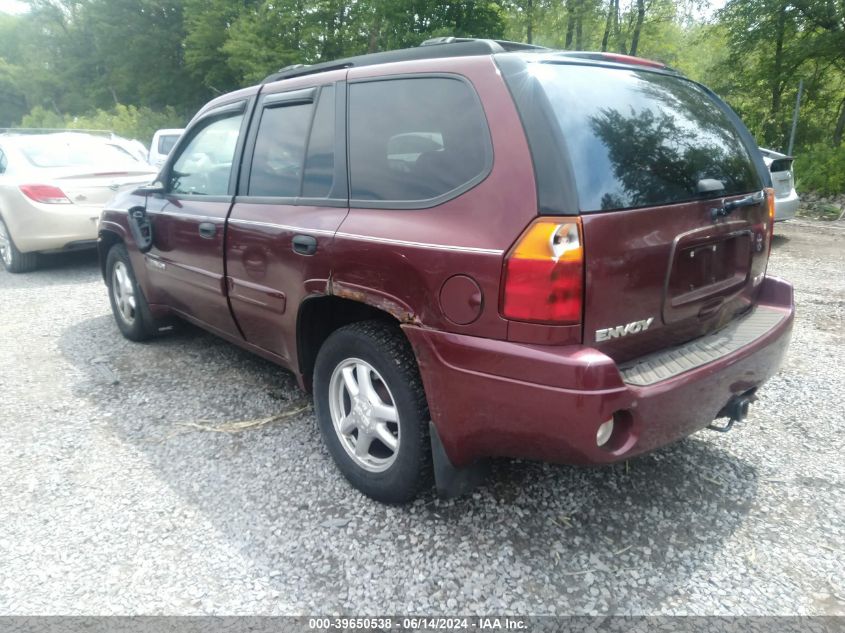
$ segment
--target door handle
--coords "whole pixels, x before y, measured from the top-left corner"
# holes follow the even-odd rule
[[[312,255],[316,253],[317,249],[317,240],[313,236],[300,234],[294,236],[292,240],[292,248],[297,254],[306,255]]]
[[[217,229],[216,225],[211,222],[203,222],[198,225],[198,230],[201,237],[207,239],[212,239],[216,237]]]

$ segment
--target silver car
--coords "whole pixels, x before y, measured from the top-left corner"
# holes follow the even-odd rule
[[[800,200],[794,185],[793,167],[793,157],[772,150],[760,148],[765,163],[770,170],[775,194],[775,222],[784,221],[794,217],[798,209]]]
[[[135,159],[103,138],[79,133],[64,132],[46,134],[0,133],[0,261],[9,272],[25,272],[35,267],[38,253],[95,247],[100,210],[116,193],[152,181],[156,171],[147,164]]]

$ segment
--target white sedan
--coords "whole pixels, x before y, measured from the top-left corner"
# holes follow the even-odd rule
[[[157,172],[147,164],[133,159],[125,152],[94,136],[78,133],[65,132],[48,134],[0,133],[0,261],[9,272],[24,272],[35,268],[38,253],[91,248],[96,246],[99,216],[102,208],[116,193],[150,182]]]
[[[763,159],[771,174],[773,186],[775,193],[775,222],[792,219],[798,210],[800,200],[794,185],[794,178],[792,166],[793,162],[793,157],[772,150],[760,148]]]

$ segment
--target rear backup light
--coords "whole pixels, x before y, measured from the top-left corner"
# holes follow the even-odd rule
[[[60,188],[51,185],[35,184],[27,184],[18,186],[23,194],[32,200],[40,203],[49,204],[70,204],[71,202]]]
[[[583,295],[583,245],[580,218],[575,218],[564,223],[546,218],[533,222],[521,236],[505,260],[502,302],[502,314],[507,319],[555,324],[577,324],[581,322]]]

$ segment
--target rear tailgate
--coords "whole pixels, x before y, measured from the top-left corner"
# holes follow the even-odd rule
[[[576,190],[583,228],[585,284],[583,323],[583,342],[622,362],[704,335],[722,327],[753,305],[767,265],[770,226],[766,201],[762,194],[769,178],[748,133],[732,112],[702,87],[673,73],[638,68],[577,63],[543,63],[532,69],[548,99],[569,164],[570,178]]]
[[[736,211],[725,220],[714,224],[711,218],[712,203],[695,202],[670,206],[584,215],[586,287],[584,315],[584,342],[601,350],[619,362],[624,361],[701,336],[726,324],[753,304],[766,268],[768,246],[766,202]]]

